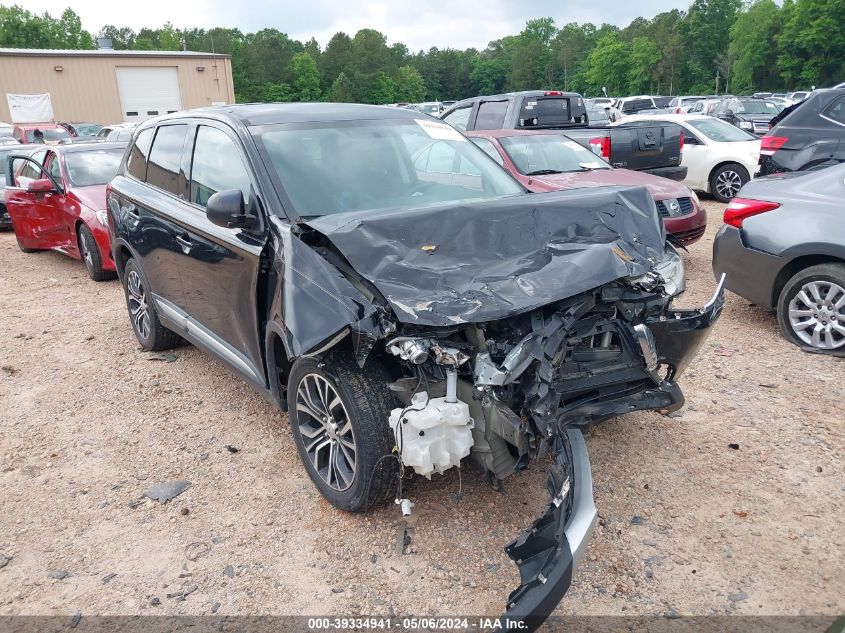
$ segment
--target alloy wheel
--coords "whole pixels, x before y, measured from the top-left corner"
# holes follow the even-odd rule
[[[820,280],[807,282],[791,300],[788,307],[789,322],[796,336],[804,343],[815,348],[831,350],[845,346],[845,288],[833,282]]]
[[[83,233],[80,240],[79,240],[83,258],[84,262],[89,273],[93,271],[93,256],[86,237]]]
[[[131,319],[136,330],[142,339],[148,339],[150,332],[150,317],[147,304],[146,295],[142,280],[137,271],[132,270],[128,273],[127,280],[128,302]]]
[[[297,389],[295,406],[297,411],[296,418],[305,451],[312,466],[325,483],[337,491],[344,491],[352,485],[356,470],[356,444],[351,422],[347,410],[334,386],[324,377],[315,373],[309,373],[304,376]]]
[[[742,186],[742,179],[739,173],[733,170],[724,170],[716,177],[716,189],[720,196],[729,199],[734,198]]]

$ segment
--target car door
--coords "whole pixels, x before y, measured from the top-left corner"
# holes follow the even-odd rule
[[[38,193],[28,191],[27,187],[32,182],[43,179],[52,179],[44,167],[44,161],[47,155],[46,150],[40,150],[29,157],[18,159],[23,162],[12,179],[12,186],[7,186],[5,193],[5,203],[18,241],[22,247],[36,249],[50,249],[62,246],[64,233],[61,227],[60,207],[57,203],[59,197],[64,196],[60,183],[53,182],[54,191]]]
[[[61,191],[53,196],[45,197],[45,204],[50,204],[54,207],[49,211],[54,215],[56,224],[55,230],[57,243],[56,247],[74,253],[78,253],[78,246],[75,233],[75,220],[79,212],[78,205],[69,200],[67,194],[68,185],[63,173],[61,156],[56,151],[48,151],[43,166],[53,182],[59,185]]]
[[[683,182],[692,189],[705,190],[709,186],[707,182],[710,170],[707,166],[711,159],[708,154],[712,151],[708,146],[705,140],[695,133],[688,126],[682,126],[684,137],[684,143],[681,164],[687,168],[687,174]]]
[[[200,122],[192,131],[186,151],[191,155],[187,205],[191,214],[180,240],[185,256],[181,260],[181,275],[187,306],[189,336],[225,360],[251,382],[265,387],[258,291],[262,252],[267,238],[267,222],[263,215],[257,182],[240,140],[228,126],[215,122]],[[260,217],[259,225],[249,230],[217,226],[209,221],[206,214],[206,203],[215,192],[240,189],[249,209]]]
[[[179,273],[180,260],[185,255],[177,238],[186,232],[181,224],[188,215],[185,207],[187,186],[182,153],[191,125],[185,121],[174,121],[141,130],[128,153],[125,169],[126,182],[111,209],[120,227],[120,237],[133,246],[133,254],[141,264],[151,292],[157,303],[162,302],[183,312],[186,306]]]

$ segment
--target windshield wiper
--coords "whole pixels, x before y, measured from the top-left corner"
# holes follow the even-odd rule
[[[532,171],[525,174],[528,176],[544,175],[559,174],[563,172],[559,170],[549,169],[540,169],[538,170]]]

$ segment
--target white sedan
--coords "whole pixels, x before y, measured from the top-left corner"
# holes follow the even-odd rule
[[[676,123],[683,128],[684,138],[681,165],[687,167],[687,175],[683,183],[694,190],[712,194],[719,201],[726,202],[735,196],[739,189],[759,171],[760,139],[720,119],[704,115],[682,114],[645,114],[626,117],[624,121],[613,125],[623,125],[628,121],[645,120]]]

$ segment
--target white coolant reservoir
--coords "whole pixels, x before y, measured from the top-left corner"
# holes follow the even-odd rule
[[[455,402],[449,402],[450,394],[443,398],[428,399],[427,393],[423,392],[414,395],[408,409],[399,408],[392,410],[389,421],[396,437],[397,446],[401,446],[402,463],[430,479],[432,473],[440,473],[453,466],[457,466],[462,458],[468,456],[473,443],[471,431],[473,424],[467,404],[455,398]]]

